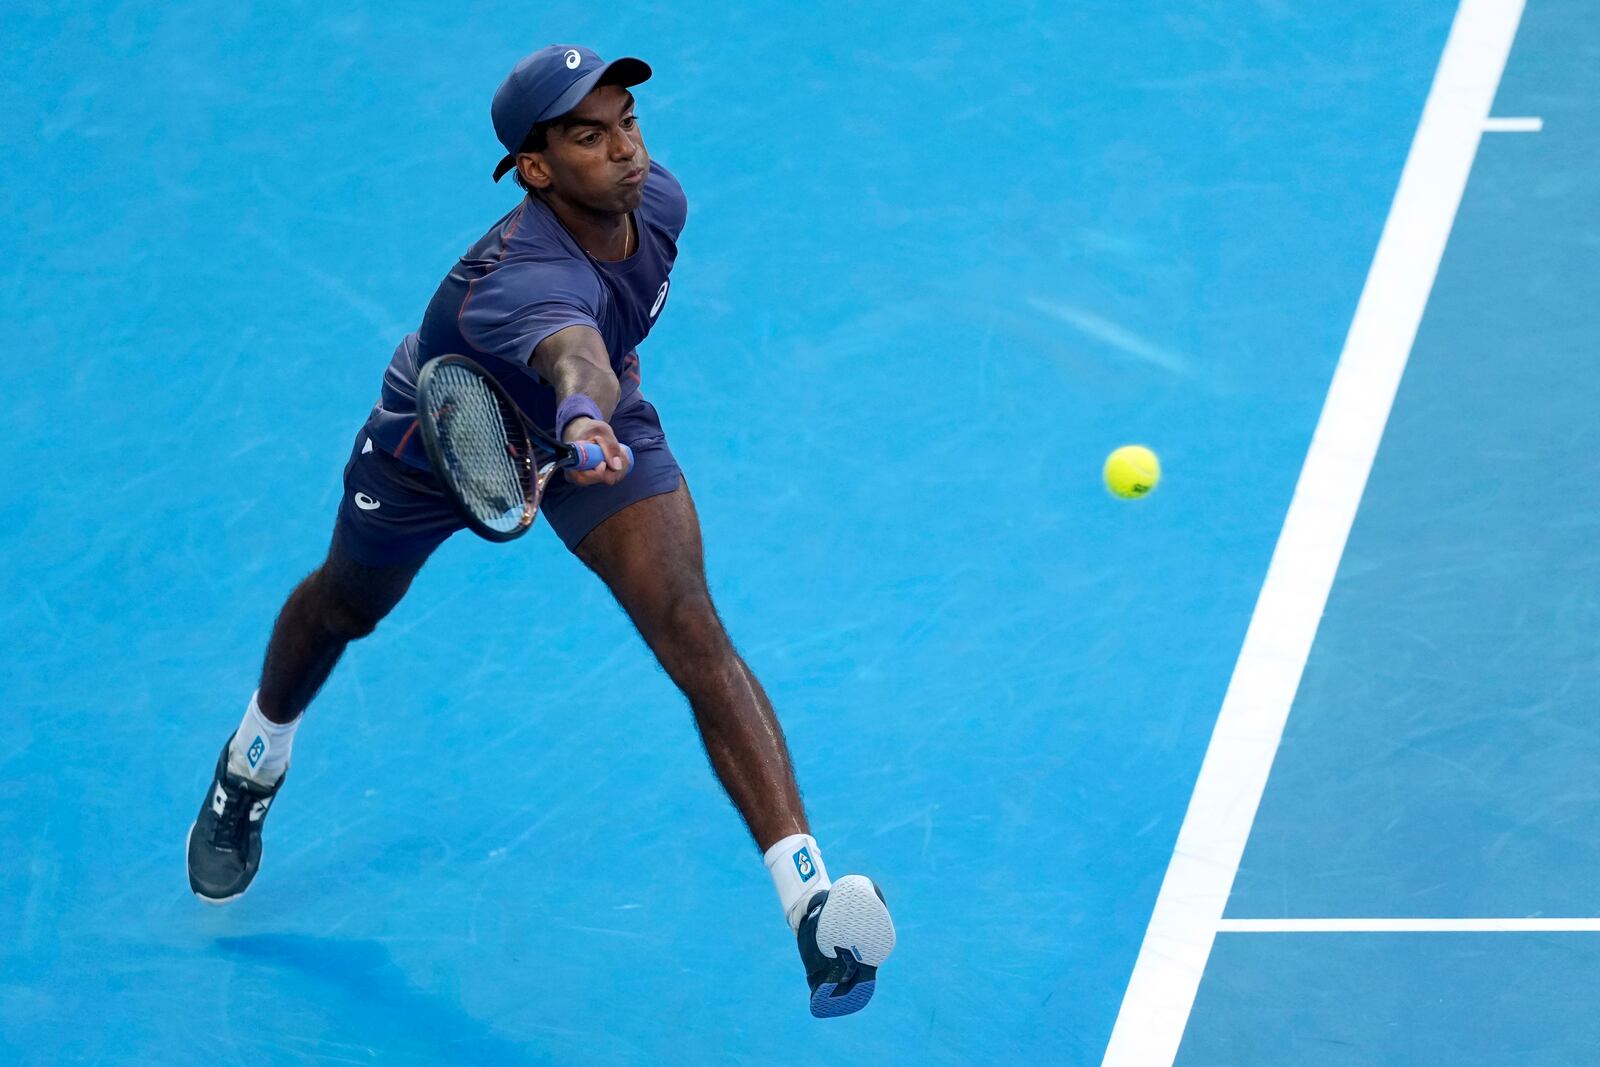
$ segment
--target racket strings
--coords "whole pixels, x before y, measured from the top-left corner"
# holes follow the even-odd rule
[[[470,369],[447,364],[437,369],[428,401],[447,470],[439,473],[453,482],[463,503],[481,523],[506,533],[522,524],[527,510],[527,482],[532,469],[532,454],[515,414],[505,411],[494,391]]]

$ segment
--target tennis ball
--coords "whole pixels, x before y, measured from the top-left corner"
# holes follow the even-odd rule
[[[1125,445],[1111,452],[1104,465],[1103,475],[1105,483],[1110,492],[1120,498],[1131,499],[1144,496],[1156,487],[1160,479],[1160,465],[1157,456],[1149,448],[1139,445]]]

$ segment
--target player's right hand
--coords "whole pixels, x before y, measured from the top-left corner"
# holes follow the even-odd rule
[[[582,472],[568,467],[563,473],[567,480],[573,484],[582,486],[599,484],[614,485],[621,481],[629,471],[629,458],[622,448],[609,424],[602,421],[581,417],[571,421],[566,428],[563,436],[566,443],[587,442],[600,446],[607,459],[602,466]]]

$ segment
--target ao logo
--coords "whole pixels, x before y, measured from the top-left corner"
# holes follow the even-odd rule
[[[649,313],[649,317],[652,319],[656,317],[660,311],[666,298],[669,286],[669,281],[664,281],[659,289]]]
[[[793,860],[802,883],[809,881],[815,875],[815,868],[807,847],[802,847],[793,855]]]
[[[574,49],[569,49],[565,54],[565,62],[568,69],[575,69],[580,65],[581,57],[578,51]]]

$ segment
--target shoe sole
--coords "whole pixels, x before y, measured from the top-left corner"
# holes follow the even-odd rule
[[[896,935],[887,908],[870,879],[857,875],[848,875],[833,883],[818,923],[815,938],[818,949],[826,957],[834,961],[810,997],[810,1010],[813,1017],[826,1018],[851,1014],[864,1008],[875,992],[876,972],[895,947]]]
[[[209,897],[196,890],[191,879],[190,883],[192,893],[202,902],[208,905],[219,907],[236,900],[243,896],[248,890],[248,885],[238,893],[227,897]],[[186,858],[186,877],[188,876],[187,859],[189,848],[192,843],[192,836],[194,827],[192,823],[186,836],[185,854]]]

